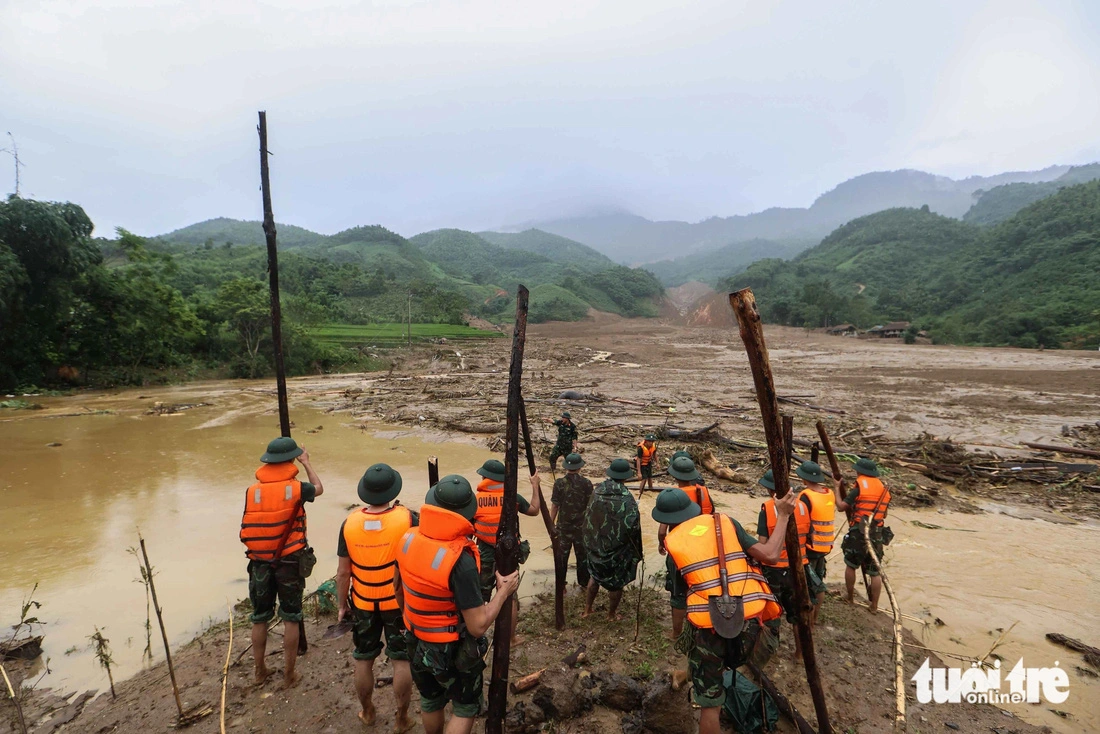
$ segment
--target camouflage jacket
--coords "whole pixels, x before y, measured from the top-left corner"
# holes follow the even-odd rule
[[[584,544],[589,558],[606,561],[616,558],[638,560],[641,556],[642,545],[639,508],[635,499],[624,485],[614,480],[608,479],[595,488],[585,517]]]
[[[567,424],[562,420],[557,420],[553,422],[557,426],[558,432],[557,445],[560,447],[568,447],[571,451],[573,442],[578,439],[577,425],[571,422]]]
[[[568,530],[578,531],[583,529],[585,514],[593,493],[593,486],[592,482],[579,474],[568,474],[556,480],[552,489],[551,502],[558,506],[557,527]]]

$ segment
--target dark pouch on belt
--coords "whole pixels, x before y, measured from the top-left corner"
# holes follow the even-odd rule
[[[298,561],[299,563],[299,572],[302,578],[308,578],[311,574],[317,562],[317,557],[314,551],[311,547],[307,547],[300,553]]]
[[[454,663],[455,669],[462,673],[471,673],[486,669],[486,665],[483,659],[488,649],[488,641],[486,637],[477,637],[467,634],[460,639]]]

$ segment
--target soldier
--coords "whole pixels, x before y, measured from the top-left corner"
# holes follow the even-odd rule
[[[496,573],[497,592],[488,603],[483,602],[472,521],[477,509],[477,497],[466,480],[459,475],[448,475],[429,491],[421,510],[420,526],[411,528],[399,544],[394,585],[405,622],[415,641],[410,653],[412,679],[419,692],[425,734],[443,734],[446,703],[452,701],[454,712],[446,730],[447,734],[469,734],[482,704],[484,657],[488,644],[484,636],[518,585],[518,571],[505,576]]]
[[[578,434],[576,426],[571,420],[571,413],[563,412],[560,420],[545,419],[557,427],[558,431],[557,441],[550,454],[551,471],[556,471],[556,464],[559,457],[566,456],[571,453],[578,453]]]
[[[503,504],[505,468],[502,462],[490,458],[476,472],[484,478],[478,485],[476,491],[478,505],[474,520],[474,526],[480,560],[480,575],[483,598],[487,603],[496,587],[495,576],[495,551]],[[536,473],[530,477],[532,496],[531,502],[517,494],[518,513],[529,516],[538,516],[541,510],[540,476]],[[516,632],[518,621],[518,601],[513,598],[511,641],[514,646],[519,644]],[[524,539],[519,546],[519,563],[525,563],[530,554],[530,544]]]
[[[782,549],[776,562],[764,564],[763,573],[780,604],[786,613],[787,620],[794,626],[799,614],[789,574],[789,562],[784,538],[782,538]],[[803,569],[811,601],[824,598],[825,587],[810,567],[807,552],[807,543],[811,530],[811,505],[806,497],[800,496],[793,515],[797,530]],[[763,544],[775,533],[778,517],[773,471],[769,469],[757,482],[768,490],[773,498],[762,504],[758,518],[757,535]],[[798,659],[801,655],[800,641],[796,634],[794,656]],[[800,495],[792,489],[789,494]]]
[[[884,551],[883,546],[889,543],[893,536],[891,529],[884,526],[890,500],[890,493],[878,477],[879,473],[875,462],[868,458],[861,458],[854,464],[857,475],[856,485],[845,499],[841,499],[837,488],[836,507],[842,511],[853,510],[849,530],[842,542],[845,564],[845,579],[848,603],[852,603],[854,599],[855,569],[860,567],[870,578],[870,588],[869,611],[876,612],[882,584],[877,565],[872,563],[868,555],[863,535],[863,523],[870,523],[869,535],[876,558],[881,561]]]
[[[586,464],[580,454],[572,453],[565,457],[563,466],[567,473],[555,481],[552,491],[550,514],[551,520],[555,522],[563,557],[562,562],[567,567],[571,551],[575,551],[576,559],[576,577],[578,586],[586,588],[590,580],[583,537],[585,514],[593,493],[592,482],[580,474],[580,469]]]
[[[304,503],[313,501],[323,493],[321,482],[311,465],[308,453],[291,438],[283,437],[272,440],[261,458],[262,465],[255,473],[257,482],[247,489],[240,534],[248,558],[249,594],[253,609],[251,635],[255,665],[255,683],[262,684],[269,674],[265,664],[267,625],[275,617],[276,596],[279,602],[278,614],[284,623],[284,687],[291,687],[299,681],[300,675],[295,670],[302,616],[302,600],[305,583],[316,557],[308,546]],[[299,482],[295,459],[306,469],[309,482]]]
[[[374,688],[374,661],[382,653],[384,636],[386,654],[393,667],[393,688],[396,701],[395,732],[402,732],[410,728],[408,716],[412,685],[405,626],[397,603],[393,580],[398,544],[410,528],[418,525],[419,515],[394,503],[403,486],[400,474],[383,462],[369,467],[358,484],[358,497],[367,506],[353,511],[342,524],[338,542],[337,594],[339,601],[338,622],[350,617],[353,623],[353,649],[355,689],[361,706],[358,716],[365,726],[375,723],[375,708],[371,700]]]
[[[700,483],[701,477],[692,460],[685,452],[677,452],[669,465],[669,474],[677,481],[678,487],[690,501],[698,506],[702,514],[711,515],[714,511],[714,506],[706,487]],[[681,633],[686,613],[686,589],[682,584],[677,582],[678,575],[671,557],[667,555],[664,543],[669,527],[662,523],[658,529],[658,549],[660,554],[666,556],[666,578],[665,587],[670,593],[670,599],[672,623],[672,639],[677,639]],[[668,491],[664,489],[658,496],[658,500]]]
[[[617,612],[624,587],[636,578],[637,565],[641,557],[641,534],[639,510],[635,499],[621,481],[633,477],[632,465],[628,460],[620,458],[612,461],[606,472],[608,479],[596,487],[586,515],[584,540],[590,577],[587,589],[585,611],[581,618],[590,616],[600,586],[608,590],[610,598],[608,616],[612,622],[621,619]]]
[[[824,583],[826,571],[826,559],[834,544],[835,497],[832,488],[824,486],[828,479],[816,462],[805,461],[796,469],[796,473],[803,481],[805,487],[800,498],[809,504],[811,520],[811,531],[805,547],[810,567],[822,583],[822,589],[819,594],[813,612],[814,623],[820,607],[824,600]]]
[[[682,513],[655,509],[652,515],[657,522],[676,526],[666,535],[666,546],[688,591],[686,628],[678,649],[687,654],[693,686],[693,700],[701,707],[699,734],[717,734],[720,730],[719,712],[725,700],[723,673],[726,668],[735,669],[747,661],[762,665],[778,645],[773,626],[782,611],[755,562],[772,563],[778,559],[787,523],[797,500],[792,492],[775,505],[778,517],[774,535],[765,543],[758,542],[746,533],[737,521],[724,515],[700,516],[694,507],[680,499],[678,505],[686,505],[688,512]],[[710,597],[722,596],[717,530],[720,525],[728,586],[726,593],[740,597],[745,621],[743,629],[733,638],[723,637],[716,630],[709,611]]]
[[[642,442],[638,443],[635,461],[636,474],[640,477],[640,495],[646,488],[653,489],[653,469],[657,461],[656,435],[652,434],[647,434]]]

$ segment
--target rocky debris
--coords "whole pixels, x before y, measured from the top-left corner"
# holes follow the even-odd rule
[[[533,696],[533,703],[545,713],[546,717],[558,720],[570,719],[592,709],[593,697],[591,690],[580,681],[577,672],[572,670],[547,670],[541,680],[541,684]]]
[[[696,723],[687,690],[673,690],[671,678],[667,673],[654,678],[646,688],[642,705],[645,731],[657,734],[694,734]]]
[[[597,701],[601,704],[620,711],[631,712],[641,708],[645,691],[640,683],[629,677],[613,673],[606,673],[600,672],[593,676],[598,685]]]

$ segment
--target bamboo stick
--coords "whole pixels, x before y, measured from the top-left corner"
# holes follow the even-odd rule
[[[19,725],[23,734],[27,734],[28,730],[24,717],[21,703],[15,692],[8,676],[2,664],[0,664],[0,674],[2,674],[10,697],[16,710]]]
[[[178,722],[182,725],[185,718],[178,686],[172,661],[170,647],[163,619],[162,609],[157,598],[151,565],[148,557],[144,538],[139,533],[139,543],[149,582],[149,588],[162,637],[169,674],[172,685],[174,697],[178,712]]]
[[[785,441],[776,392],[760,317],[751,288],[729,294],[729,302],[737,317],[741,337],[744,343],[754,382],[756,395],[761,411],[775,485],[777,498],[783,498],[789,490],[790,445]],[[796,628],[802,650],[807,679],[814,705],[820,734],[831,734],[832,730],[817,663],[812,633],[807,611],[811,606],[804,573],[792,573],[793,588],[799,609],[799,623]],[[787,524],[786,547],[791,569],[801,569],[802,557],[798,540],[796,524],[793,520]]]
[[[233,643],[234,623],[232,608],[227,599],[227,606],[229,613],[229,638],[225,663],[223,667],[220,708],[220,734],[226,734],[226,724],[225,720],[226,704],[227,681]]]
[[[495,552],[496,568],[501,575],[511,574],[518,569],[519,529],[517,495],[518,469],[518,447],[522,398],[522,366],[525,343],[529,292],[527,288],[520,284],[516,299],[516,313],[509,374],[507,419],[505,437],[505,473],[503,505]],[[502,734],[507,702],[507,686],[509,669],[513,604],[505,602],[495,622],[493,645],[493,663],[489,689],[486,734]]]
[[[872,518],[867,518],[862,524],[863,528],[863,536],[867,555],[878,571],[892,608],[894,620],[893,629],[894,642],[893,646],[895,669],[895,689],[896,709],[894,725],[894,732],[906,732],[906,708],[904,662],[904,655],[902,643],[902,632],[901,611],[886,574],[874,552],[869,533]]]

